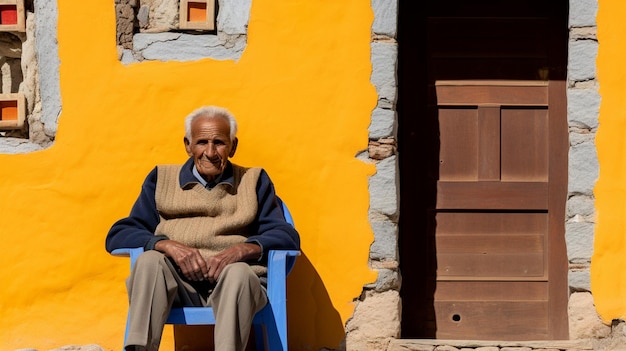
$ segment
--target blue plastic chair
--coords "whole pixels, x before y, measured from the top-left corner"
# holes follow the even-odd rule
[[[256,339],[256,350],[283,351],[288,351],[287,324],[286,288],[286,279],[294,264],[296,256],[301,255],[299,250],[270,250],[268,256],[268,275],[267,290],[268,304],[256,314],[253,320],[253,326]],[[192,325],[215,325],[215,319],[212,307],[180,307],[171,309],[166,324]],[[112,251],[112,255],[117,256],[130,257],[131,265],[131,270],[137,258],[145,250],[141,248],[123,248]],[[286,206],[281,201],[286,220],[293,226],[293,220]],[[128,332],[128,319],[124,339],[126,340]]]

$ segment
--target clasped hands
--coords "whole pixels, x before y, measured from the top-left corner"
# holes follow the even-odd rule
[[[197,248],[193,248],[173,240],[161,240],[156,243],[155,249],[163,253],[174,261],[180,268],[182,273],[188,280],[195,281],[202,281],[207,280],[212,283],[216,282],[225,267],[229,264],[237,262],[260,258],[261,250],[259,245],[252,243],[242,243],[234,245],[214,256],[204,259]]]

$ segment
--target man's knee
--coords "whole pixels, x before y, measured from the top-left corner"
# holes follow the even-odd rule
[[[148,265],[153,266],[151,265],[157,264],[162,260],[164,259],[164,254],[158,251],[152,250],[148,250],[139,255],[135,263],[135,265]]]
[[[243,262],[238,262],[227,265],[221,273],[220,280],[226,282],[228,280],[229,284],[238,283],[242,285],[246,285],[255,284],[258,282],[260,282],[258,277],[250,267],[249,265]]]
[[[165,255],[162,253],[154,250],[150,250],[143,253],[136,259],[133,270],[134,274],[148,274],[150,275],[163,270],[166,269],[167,264],[165,261]]]

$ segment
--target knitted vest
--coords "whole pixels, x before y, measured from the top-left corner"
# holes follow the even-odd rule
[[[250,236],[257,233],[250,232],[250,226],[256,218],[258,207],[256,188],[261,168],[245,168],[233,164],[234,181],[233,185],[222,183],[210,190],[197,183],[186,189],[181,189],[179,181],[180,165],[158,166],[155,196],[157,209],[160,215],[160,221],[155,231],[155,235],[166,235],[171,239],[192,247],[199,249],[203,257],[207,258],[215,255],[233,245],[244,242]],[[261,275],[266,274],[266,268],[258,265],[251,265],[256,274]]]

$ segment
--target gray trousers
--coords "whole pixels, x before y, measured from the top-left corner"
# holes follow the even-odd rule
[[[246,347],[254,315],[267,304],[267,295],[258,277],[247,264],[242,262],[230,264],[224,269],[215,285],[206,283],[192,284],[180,275],[171,261],[158,251],[149,250],[139,256],[127,281],[127,287],[129,298],[129,326],[125,347],[132,349],[131,345],[139,346],[151,351],[158,351],[164,326],[172,306],[213,306],[216,323],[214,331],[215,351],[243,351]]]

